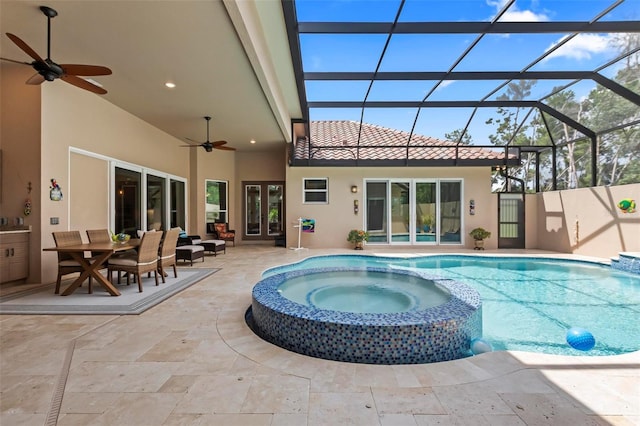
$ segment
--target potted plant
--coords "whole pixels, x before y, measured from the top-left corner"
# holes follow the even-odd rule
[[[471,230],[469,234],[474,240],[475,244],[474,249],[477,250],[484,250],[484,239],[491,237],[491,233],[483,228],[479,227]]]
[[[431,214],[426,214],[421,216],[423,227],[423,231],[426,232],[434,232],[435,230],[435,216]]]
[[[359,250],[363,250],[364,242],[368,241],[369,235],[367,231],[355,229],[351,229],[346,240],[355,244],[354,249]]]

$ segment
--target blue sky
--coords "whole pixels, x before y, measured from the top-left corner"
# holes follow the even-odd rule
[[[303,68],[305,72],[350,71],[374,71],[387,38],[386,34],[335,35],[331,34],[301,34]],[[392,37],[379,71],[447,71],[476,38],[476,34],[397,34]],[[465,59],[455,67],[453,71],[521,71],[562,40],[564,34],[513,34],[509,35],[486,35]],[[400,0],[296,0],[297,14],[299,22],[393,22]],[[406,0],[399,22],[438,21],[491,21],[507,0]],[[502,17],[500,21],[590,21],[610,6],[615,0],[516,0]],[[610,44],[611,36],[606,34],[580,34],[530,70],[591,71],[620,55]],[[416,125],[416,133],[441,138],[448,132],[465,126],[473,109],[429,109],[422,109]],[[334,81],[307,81],[306,87],[308,101],[362,101],[369,87],[369,81],[338,82]],[[431,81],[387,81],[374,83],[367,100],[422,100],[437,82]],[[479,100],[491,93],[501,82],[497,81],[448,81],[443,83],[429,96],[428,100]],[[416,117],[416,109],[366,109],[364,122],[409,131]],[[469,131],[477,144],[489,144],[487,136],[495,130],[485,124],[486,119],[496,114],[494,109],[480,108],[473,119]],[[601,20],[640,20],[640,0],[627,0],[604,16]],[[309,116],[313,120],[338,119],[360,120],[361,110],[357,109],[312,109]],[[529,99],[539,99],[548,93],[552,87],[567,83],[560,81],[539,81]],[[593,82],[572,86],[578,97],[585,96],[594,86]],[[615,66],[602,73],[610,77],[615,74]],[[494,100],[503,90],[489,97]]]

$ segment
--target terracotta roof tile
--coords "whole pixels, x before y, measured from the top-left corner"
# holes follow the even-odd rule
[[[363,123],[361,131],[360,123],[355,121],[340,120],[340,121],[310,121],[311,159],[322,160],[403,160],[407,159],[424,160],[450,160],[456,158],[456,146],[455,142],[414,134],[408,146],[409,133],[380,126]],[[457,158],[470,160],[489,159],[495,160],[504,158],[504,152],[500,150],[492,150],[471,145],[458,145],[457,150]],[[297,142],[295,146],[295,159],[310,159],[309,144],[305,142]],[[360,141],[358,146],[358,135],[360,130]]]

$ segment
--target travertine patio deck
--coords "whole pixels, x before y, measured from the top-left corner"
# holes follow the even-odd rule
[[[0,316],[0,423],[4,425],[275,425],[492,425],[640,425],[640,352],[614,357],[564,357],[526,353],[496,352],[462,360],[435,364],[390,366],[352,364],[315,359],[289,352],[258,339],[245,325],[243,315],[251,300],[251,289],[264,269],[313,255],[348,252],[344,250],[292,250],[269,246],[239,245],[192,267],[220,267],[219,272],[139,316]],[[365,252],[377,251],[370,246]]]

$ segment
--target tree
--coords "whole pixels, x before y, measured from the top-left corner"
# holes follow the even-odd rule
[[[489,135],[490,142],[495,145],[502,146],[510,145],[513,146],[523,146],[532,144],[532,138],[525,133],[530,129],[528,125],[522,123],[520,117],[523,113],[524,108],[519,107],[511,108],[500,107],[496,110],[500,118],[491,118],[486,121],[486,124],[497,124],[496,134]],[[508,84],[506,92],[496,99],[502,101],[511,100],[523,100],[530,96],[532,87],[537,83],[537,80],[520,80]],[[523,175],[525,182],[530,181],[534,171],[531,170],[533,155],[527,154],[524,159],[523,166],[510,169],[510,175],[514,176]],[[502,191],[509,191],[511,183],[509,179],[505,179],[502,175],[496,172],[492,177],[492,185],[495,190]]]
[[[473,143],[473,139],[471,135],[467,132],[463,133],[463,129],[457,129],[445,134],[445,137],[447,140],[456,142],[460,139],[460,144],[465,145],[469,145]]]

